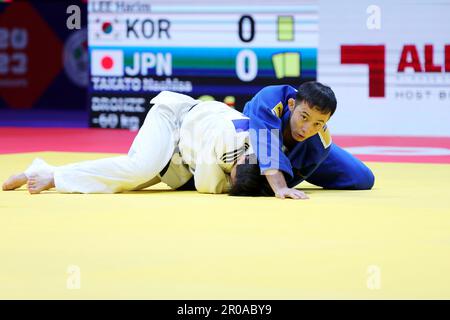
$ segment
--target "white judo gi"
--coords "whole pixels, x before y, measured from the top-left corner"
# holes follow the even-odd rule
[[[194,175],[196,189],[201,192],[212,193],[226,192],[230,189],[229,172],[237,157],[249,149],[248,131],[242,129],[242,121],[249,121],[246,117],[222,103],[214,101],[208,102],[201,102],[188,96],[172,92],[164,91],[150,101],[154,105],[150,110],[127,155],[90,161],[86,161],[57,167],[51,166],[37,158],[25,172],[26,177],[45,171],[53,172],[56,191],[64,193],[113,193],[144,188],[162,181],[175,189],[183,185]],[[238,120],[240,129],[233,123]]]
[[[221,193],[228,192],[231,186],[230,173],[238,157],[245,153],[251,153],[252,151],[249,140],[249,119],[239,112],[220,102],[214,101],[209,102],[203,102],[197,105],[186,115],[180,130],[180,140],[178,146],[184,163],[189,166],[190,171],[194,174],[195,186],[197,191],[204,193]]]

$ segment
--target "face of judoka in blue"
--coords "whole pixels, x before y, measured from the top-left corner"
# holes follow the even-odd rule
[[[305,101],[297,102],[293,99],[288,99],[288,106],[291,113],[289,121],[289,128],[291,136],[294,140],[299,142],[303,141],[316,134],[323,128],[326,123],[330,118],[331,114],[329,113],[325,114],[321,113],[318,109],[313,106],[308,105]]]

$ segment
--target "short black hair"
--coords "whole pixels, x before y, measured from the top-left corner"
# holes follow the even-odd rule
[[[267,180],[265,176],[261,174],[261,171],[255,155],[251,154],[246,156],[244,164],[238,164],[236,168],[236,177],[235,182],[231,189],[229,193],[230,196],[251,196],[255,197],[262,196],[274,196],[274,193]]]
[[[330,116],[332,116],[336,110],[337,102],[334,92],[331,88],[320,83],[321,82],[309,81],[311,82],[306,82],[300,85],[296,97],[296,103],[306,102],[311,108],[313,107],[320,111],[321,113],[326,114],[330,113]]]

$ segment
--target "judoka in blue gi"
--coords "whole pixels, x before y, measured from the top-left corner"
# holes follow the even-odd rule
[[[243,112],[250,120],[250,140],[256,155],[246,155],[244,159],[239,159],[236,169],[236,182],[230,192],[231,195],[262,196],[274,195],[279,198],[308,199],[305,193],[293,187],[305,180],[315,185],[328,189],[364,190],[371,189],[374,184],[374,176],[370,169],[358,159],[332,142],[327,122],[335,112],[337,103],[335,95],[332,89],[318,82],[306,82],[296,89],[288,85],[279,85],[265,87],[252,98],[245,106]]]

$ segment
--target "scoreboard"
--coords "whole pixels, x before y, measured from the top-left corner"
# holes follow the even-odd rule
[[[317,1],[240,1],[215,2],[211,1],[94,1],[88,2],[88,29],[90,64],[90,76],[89,95],[91,110],[90,123],[91,127],[138,129],[150,107],[149,100],[163,90],[177,91],[202,100],[212,99],[222,101],[239,110],[264,86],[276,84],[290,84],[296,87],[304,81],[317,80],[318,6]]]

